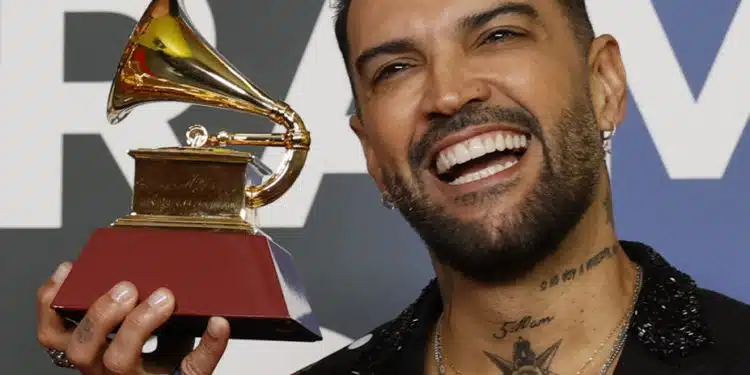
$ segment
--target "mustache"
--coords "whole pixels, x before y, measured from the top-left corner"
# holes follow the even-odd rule
[[[419,168],[425,161],[432,145],[451,134],[472,126],[496,122],[500,122],[512,124],[543,142],[543,131],[538,119],[526,110],[519,107],[512,108],[496,106],[491,106],[481,103],[469,103],[453,116],[435,116],[429,120],[429,128],[422,138],[410,147],[408,155],[409,163],[413,169]]]

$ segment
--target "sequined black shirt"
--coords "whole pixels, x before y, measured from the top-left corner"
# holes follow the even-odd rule
[[[735,374],[750,375],[750,306],[715,292],[698,288],[692,278],[673,267],[653,249],[641,243],[621,241],[621,245],[626,254],[643,269],[643,283],[624,349],[613,375],[657,374],[662,375]],[[443,307],[437,284],[434,279],[423,291],[417,300],[394,319],[377,328],[353,344],[298,372],[301,375],[420,375],[424,373],[425,350],[431,348],[430,333]]]

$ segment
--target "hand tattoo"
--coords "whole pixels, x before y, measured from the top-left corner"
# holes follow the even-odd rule
[[[90,320],[85,316],[79,324],[75,331],[75,337],[78,343],[86,343],[92,340],[93,334],[93,325]]]

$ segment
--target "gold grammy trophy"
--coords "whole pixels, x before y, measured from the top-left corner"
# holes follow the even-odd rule
[[[296,341],[316,341],[321,339],[320,330],[293,264],[291,255],[258,229],[253,221],[255,210],[277,200],[292,186],[303,168],[310,145],[310,135],[299,116],[284,102],[272,99],[249,81],[195,31],[178,0],[152,0],[126,45],[110,91],[107,112],[110,123],[118,124],[138,105],[162,101],[174,101],[233,110],[262,116],[285,128],[286,132],[269,134],[209,133],[203,126],[193,125],[187,132],[187,146],[132,150],[129,154],[135,159],[135,179],[131,213],[117,220],[109,227],[96,230],[83,250],[52,305],[62,316],[74,321],[80,320],[92,303],[120,280],[129,280],[138,287],[140,297],[144,298],[159,287],[168,287],[175,295],[177,301],[175,314],[156,334],[200,337],[210,316],[223,316],[229,320],[233,338]],[[277,170],[273,171],[249,153],[226,148],[237,145],[284,147],[287,153]],[[247,186],[249,165],[265,176],[261,184]]]

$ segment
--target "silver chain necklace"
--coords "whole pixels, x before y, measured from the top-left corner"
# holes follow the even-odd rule
[[[615,328],[593,353],[576,374],[581,375],[584,369],[594,360],[601,350],[614,334],[619,332],[616,340],[605,363],[601,367],[598,375],[606,375],[623,349],[627,338],[628,328],[639,297],[642,285],[643,274],[640,266],[636,266],[637,270],[637,274],[634,291],[629,307],[624,317]],[[439,375],[446,375],[446,368],[445,364],[447,362],[444,358],[440,332],[440,323],[442,319],[442,313],[436,324],[434,339],[434,357],[437,367]],[[448,362],[448,366],[458,375],[463,374],[454,367]]]

